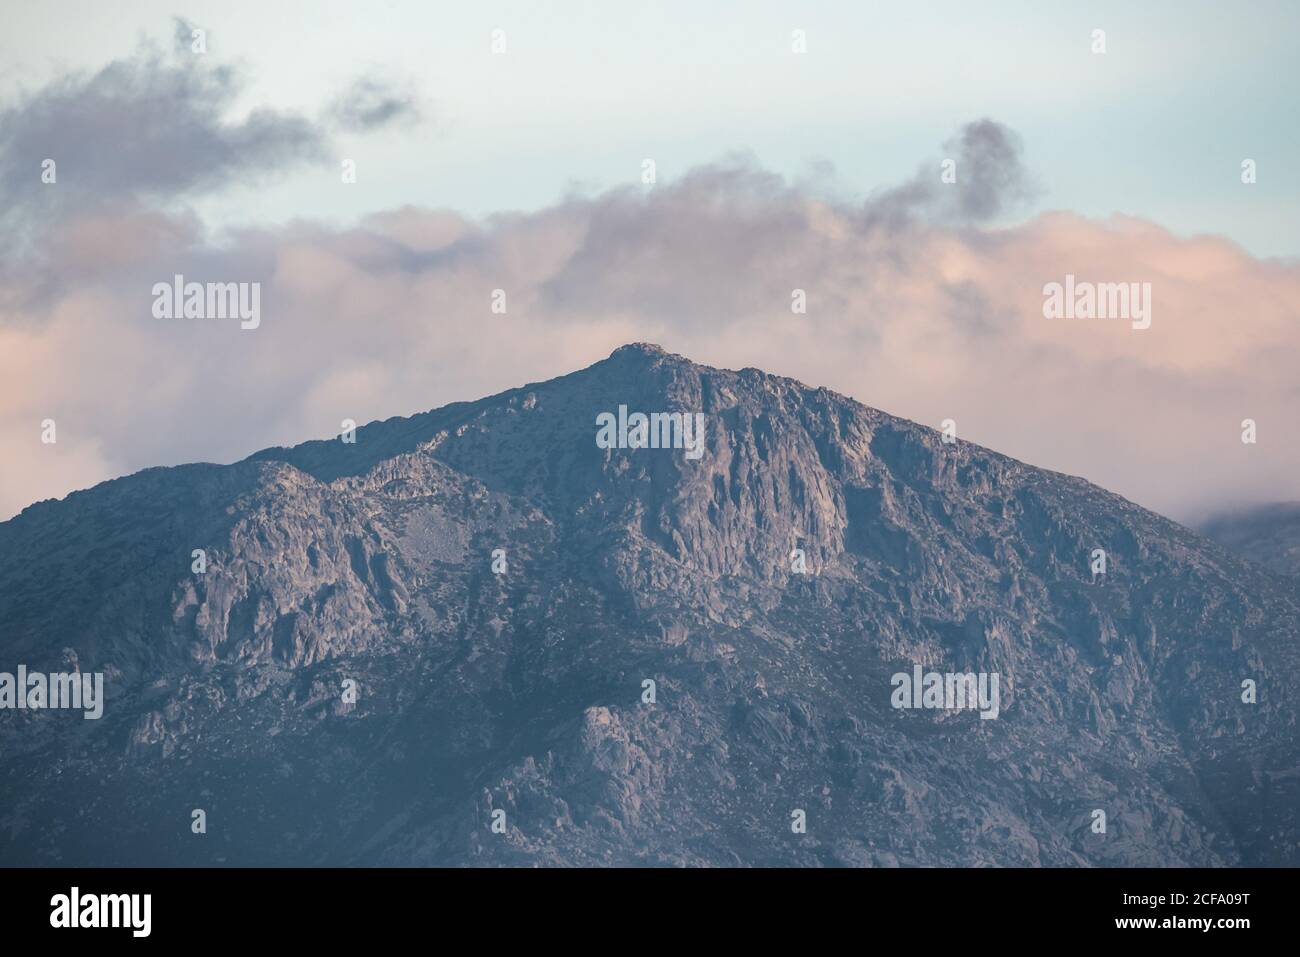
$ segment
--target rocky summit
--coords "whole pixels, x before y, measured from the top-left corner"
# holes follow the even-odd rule
[[[822,390],[752,369],[719,371],[645,345],[628,345],[584,371],[489,398],[371,424],[337,439],[263,451],[237,464],[152,469],[30,508],[0,527],[0,672],[103,675],[102,715],[32,704],[0,710],[0,863],[8,865],[380,865],[1141,866],[1300,865],[1300,753],[1295,696],[1300,678],[1300,599],[1292,581],[1261,570],[1201,535],[1075,477],[1044,471]],[[927,676],[971,677],[967,708]]]

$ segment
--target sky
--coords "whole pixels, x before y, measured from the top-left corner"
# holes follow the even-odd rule
[[[572,371],[633,340],[649,340],[701,362],[787,374],[932,426],[953,417],[961,436],[1035,464],[1079,475],[1187,522],[1224,507],[1300,497],[1300,374],[1300,138],[1296,3],[993,4],[247,3],[0,4],[0,411],[0,519],[36,501],[152,465],[235,460],[260,448],[334,434],[340,422],[409,414]],[[261,282],[265,316],[259,329],[154,320],[149,290],[179,271],[194,279]],[[1042,288],[1065,278],[1152,283],[1152,326],[1045,319]],[[510,293],[505,317],[487,308],[496,288]],[[790,313],[792,289],[807,291],[807,314]],[[58,443],[39,442],[44,419],[58,421]],[[1244,418],[1258,422],[1257,443],[1240,441]],[[40,181],[45,158],[57,159],[57,183]],[[956,162],[957,184],[940,181],[943,161]],[[342,161],[355,163],[356,183],[341,182]],[[1242,183],[1243,160],[1254,160],[1255,182]],[[204,53],[183,41],[204,30]]]
[[[359,161],[357,189],[335,190],[332,170],[228,190],[198,204],[211,223],[275,222],[304,214],[345,223],[371,211],[406,204],[455,209],[470,216],[542,207],[575,190],[597,190],[637,180],[646,157],[669,179],[736,150],[750,151],[767,168],[795,178],[832,163],[844,191],[863,195],[905,176],[961,123],[987,115],[1018,131],[1042,187],[1040,206],[1102,217],[1117,213],[1149,218],[1182,235],[1225,234],[1259,256],[1300,255],[1300,181],[1292,161],[1300,145],[1294,55],[1300,8],[1295,2],[993,3],[655,3],[217,2],[19,3],[3,0],[6,29],[0,33],[0,91],[29,89],[124,55],[143,37],[168,42],[176,15],[207,29],[211,57],[246,66],[249,82],[233,111],[265,106],[314,114],[355,74],[377,70],[411,82],[428,103],[430,121],[413,130],[339,143]],[[1257,190],[1236,189],[1240,161],[1247,156],[1260,165]],[[1091,30],[1106,30],[1106,55],[1091,53]],[[805,30],[807,53],[790,52],[794,29]],[[490,35],[505,32],[507,53],[493,55]]]

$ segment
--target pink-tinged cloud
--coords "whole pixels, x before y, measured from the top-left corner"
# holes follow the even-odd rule
[[[625,341],[648,340],[707,364],[753,366],[844,392],[867,404],[933,426],[953,418],[960,436],[1047,468],[1074,473],[1179,518],[1221,505],[1300,497],[1300,449],[1294,423],[1300,396],[1300,265],[1253,258],[1225,239],[1176,237],[1150,222],[1048,213],[1011,227],[981,224],[977,212],[999,207],[998,198],[946,200],[936,177],[855,205],[823,201],[742,160],[732,160],[649,189],[628,188],[475,224],[447,211],[402,208],[338,231],[305,222],[211,239],[190,216],[137,209],[56,223],[45,238],[46,257],[25,273],[9,271],[0,294],[0,437],[7,466],[0,484],[0,514],[148,465],[234,460],[263,447],[336,434],[341,423],[404,415],[568,372],[602,358]],[[233,321],[153,319],[150,288],[178,273],[195,281],[262,282],[262,326],[246,332]],[[1043,286],[1070,274],[1082,281],[1151,283],[1151,328],[1136,331],[1126,320],[1050,320],[1043,317]],[[58,446],[40,444],[40,421],[58,419]],[[1258,444],[1241,443],[1241,420],[1258,422]],[[806,290],[807,315],[790,310],[794,289]],[[506,292],[508,313],[490,311],[495,289]]]

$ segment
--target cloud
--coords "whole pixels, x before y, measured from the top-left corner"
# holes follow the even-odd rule
[[[334,162],[333,130],[369,132],[394,123],[416,121],[421,117],[414,89],[368,75],[353,82],[322,121],[295,112],[261,108],[234,116],[235,103],[248,87],[248,77],[240,67],[222,63],[210,52],[194,52],[191,23],[177,18],[170,51],[144,41],[132,55],[112,61],[97,72],[72,74],[34,92],[20,95],[0,111],[0,226],[12,237],[9,260],[39,255],[43,243],[68,219],[114,211],[121,214],[187,201],[236,185],[256,185],[306,166]],[[45,161],[54,161],[54,183],[42,181]]]
[[[369,132],[387,126],[403,124],[408,125],[418,122],[423,118],[424,111],[417,95],[411,87],[374,75],[366,75],[356,79],[331,105],[328,116],[343,130]]]
[[[312,121],[292,113],[259,109],[238,120],[226,115],[244,86],[242,73],[230,66],[212,64],[207,55],[189,52],[188,29],[178,21],[178,42],[183,32],[187,41],[167,54],[146,43],[131,57],[114,61],[93,74],[75,74],[21,98],[0,113],[0,213],[12,229],[15,216],[48,218],[135,203],[156,202],[217,190],[233,181],[252,182],[303,163],[321,161],[328,153],[328,137]],[[50,158],[56,163],[56,184],[41,182],[42,162]]]
[[[1300,497],[1300,446],[1291,441],[1300,363],[1300,265],[1256,259],[1222,238],[1179,238],[1151,222],[1050,212],[1019,223],[1000,222],[1030,191],[1014,136],[983,120],[964,129],[953,142],[959,182],[942,184],[937,160],[900,187],[860,201],[827,200],[738,156],[693,170],[674,182],[567,198],[546,209],[473,221],[449,211],[409,207],[385,211],[343,230],[305,222],[235,233],[216,243],[190,213],[163,210],[87,211],[41,233],[64,281],[41,299],[28,295],[31,277],[12,274],[0,280],[0,449],[5,458],[0,513],[141,467],[197,460],[230,461],[267,446],[336,434],[341,423],[403,415],[572,371],[632,340],[650,340],[702,362],[733,368],[755,366],[830,388],[931,426],[955,418],[959,435],[1038,465],[1077,474],[1181,518],[1219,504]],[[177,273],[198,280],[262,282],[262,324],[255,332],[230,323],[152,319],[150,286]],[[1152,328],[1138,332],[1125,321],[1049,320],[1042,317],[1043,286],[1068,274],[1096,282],[1151,282]],[[50,416],[60,423],[58,448],[40,445],[40,421]],[[1240,443],[1240,421],[1250,416],[1260,424],[1258,445]],[[807,315],[790,311],[794,289],[807,292]],[[495,288],[507,292],[507,314],[490,312]]]
[[[297,113],[261,108],[236,116],[233,106],[249,84],[243,70],[193,49],[193,23],[177,18],[170,51],[143,41],[135,52],[94,72],[72,74],[0,107],[0,226],[8,245],[0,263],[0,322],[22,327],[41,321],[67,289],[86,289],[100,282],[135,283],[159,281],[158,264],[181,249],[193,249],[200,260],[207,230],[187,204],[230,187],[255,185],[309,166],[334,163],[333,133],[341,126],[365,134],[392,123],[418,121],[418,98],[412,89],[364,75],[335,104],[349,104],[343,118],[329,114],[317,121]],[[53,164],[46,182],[46,162]]]
[[[909,182],[882,192],[865,206],[864,215],[870,223],[881,222],[896,225],[901,221],[919,217],[929,221],[956,224],[984,223],[1015,212],[1038,193],[1021,161],[1021,144],[1015,133],[999,123],[986,118],[965,125],[957,135],[944,144],[944,161],[951,163],[952,182],[944,182],[940,176],[941,163],[936,162],[921,168]]]

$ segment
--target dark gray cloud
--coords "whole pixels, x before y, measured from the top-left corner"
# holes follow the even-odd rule
[[[190,51],[188,25],[178,21],[176,45],[169,54],[145,44],[132,56],[111,62],[96,73],[71,75],[18,100],[0,112],[0,204],[7,217],[29,213],[55,214],[73,208],[81,215],[93,209],[163,200],[216,190],[234,181],[254,182],[298,164],[323,160],[328,154],[328,137],[318,125],[300,115],[261,108],[233,122],[226,115],[245,82],[239,70]],[[55,185],[41,182],[42,163],[49,158],[57,164]]]
[[[328,113],[329,118],[343,130],[366,132],[389,126],[419,122],[423,117],[424,111],[417,95],[409,85],[375,75],[368,75],[357,78],[352,85],[335,99]]]
[[[945,224],[984,223],[1015,212],[1038,193],[1022,161],[1022,148],[1018,135],[1001,124],[986,118],[966,124],[957,135],[945,142],[943,157],[921,168],[911,180],[876,195],[864,206],[864,217],[868,222],[897,224],[913,219]],[[943,182],[943,160],[955,161],[955,182]]]
[[[334,153],[330,132],[336,127],[365,132],[420,117],[416,94],[396,83],[365,75],[339,97],[324,119],[261,107],[237,119],[229,114],[248,80],[242,68],[219,62],[209,36],[207,53],[193,51],[192,23],[177,18],[170,51],[143,42],[132,55],[111,62],[97,72],[72,74],[0,107],[0,224],[17,233],[74,214],[80,217],[100,211],[149,207],[214,192],[233,184],[255,185],[300,166],[328,162]],[[44,161],[54,160],[56,183],[48,184],[41,179]]]
[[[193,23],[177,18],[169,50],[145,41],[130,55],[114,60],[98,71],[71,74],[0,104],[0,228],[6,235],[6,255],[0,258],[0,309],[14,317],[35,315],[34,308],[70,281],[89,282],[142,244],[174,248],[179,236],[191,243],[204,227],[184,211],[189,202],[232,186],[255,186],[305,166],[332,163],[337,152],[331,134],[341,128],[364,133],[419,117],[416,94],[369,75],[357,81],[324,117],[312,118],[295,112],[258,108],[239,116],[231,114],[249,79],[241,67],[220,62],[210,36],[205,36],[206,53],[194,50]],[[117,239],[106,240],[103,224],[116,223]],[[104,255],[87,256],[90,247]]]
[[[950,154],[958,156],[957,204],[964,217],[972,220],[986,221],[1015,210],[1018,204],[1029,200],[1036,192],[1021,161],[1021,147],[1018,136],[1004,126],[987,118],[965,125],[960,134],[945,145]]]

